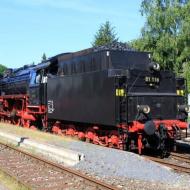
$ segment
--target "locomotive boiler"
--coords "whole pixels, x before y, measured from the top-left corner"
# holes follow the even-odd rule
[[[1,96],[0,99],[1,104],[0,111],[1,118],[26,127],[39,128],[62,135],[78,136],[79,139],[89,141],[104,146],[118,148],[125,150],[138,150],[140,155],[143,149],[147,148],[151,148],[157,151],[163,156],[174,147],[176,140],[181,138],[181,130],[187,129],[187,116],[190,109],[186,101],[186,95],[185,80],[181,78],[177,78],[173,72],[169,71],[161,70],[159,64],[152,62],[149,53],[135,51],[125,46],[110,46],[93,48],[73,53],[66,53],[55,56],[51,58],[46,62],[25,69],[21,69],[23,73],[30,73],[25,86],[27,90],[23,93],[17,93],[7,85],[11,77],[13,86],[17,83],[16,76],[13,75],[4,77],[0,81]],[[17,101],[23,102],[19,108]],[[9,117],[14,110],[14,118]],[[21,96],[22,101],[18,98]],[[20,88],[15,86],[15,89]]]

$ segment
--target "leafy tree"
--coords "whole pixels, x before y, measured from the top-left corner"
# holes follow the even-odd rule
[[[47,54],[43,53],[42,58],[42,62],[45,62],[47,59],[46,55]]]
[[[186,4],[183,8],[182,20],[182,24],[180,33],[178,42],[181,52],[180,51],[180,56],[177,58],[178,62],[184,63],[183,64],[183,76],[187,79],[188,85],[188,90],[190,93],[190,29],[189,31],[190,27],[190,1],[188,0]]]
[[[178,74],[182,69],[182,64],[178,58],[181,54],[180,43],[180,34],[182,29],[182,25],[183,19],[182,19],[184,12],[184,8],[187,3],[185,0],[181,1],[177,0],[143,0],[141,6],[141,13],[146,17],[146,21],[145,25],[142,30],[141,34],[141,38],[131,43],[136,48],[142,50],[151,51],[153,54],[153,59],[159,63],[160,63],[163,68],[174,70]]]
[[[99,46],[115,42],[118,42],[118,40],[117,36],[115,32],[115,27],[113,27],[109,21],[106,21],[105,23],[101,25],[98,31],[95,35],[94,40],[92,43],[92,46]]]
[[[131,42],[132,47],[139,50],[144,51],[148,51],[152,52],[153,60],[159,63],[163,68],[175,71],[177,75],[181,75],[182,72],[184,77],[190,76],[190,70],[188,69],[190,64],[190,13],[190,0],[143,0],[141,6],[141,11],[142,15],[146,17],[146,23],[142,29],[140,38],[135,40]],[[186,79],[188,79],[190,84],[190,77]],[[189,88],[190,91],[190,85]]]
[[[7,69],[6,66],[5,66],[1,64],[0,65],[0,74],[4,74],[2,73]]]
[[[188,94],[190,91],[190,62],[186,62],[185,64],[184,62],[183,69],[183,75],[182,75],[185,79],[186,77],[187,83]]]
[[[190,11],[190,0],[188,0],[188,4],[187,2],[186,6],[183,7],[182,16],[182,24],[180,36],[180,40],[182,44],[180,44],[184,46],[184,49],[182,49],[186,52],[188,51],[188,58],[190,58],[189,55],[189,49],[185,49],[186,48],[190,48],[190,29],[189,31],[190,27],[190,13],[189,15]]]

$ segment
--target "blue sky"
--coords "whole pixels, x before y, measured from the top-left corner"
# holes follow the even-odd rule
[[[120,40],[125,42],[136,38],[140,36],[140,31],[144,23],[144,19],[139,12],[141,0],[0,0],[0,63],[9,67],[14,68],[29,64],[33,62],[38,63],[41,59],[43,53],[45,52],[48,57],[64,52],[76,51],[90,47],[93,40],[94,35],[99,28],[100,24],[104,23],[108,20],[114,26]]]

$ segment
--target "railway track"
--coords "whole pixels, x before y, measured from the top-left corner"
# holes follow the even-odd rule
[[[188,131],[186,135],[186,132],[183,131],[181,134],[182,139],[190,137],[190,133]]]
[[[176,153],[172,152],[171,154],[170,152],[171,157],[177,160],[179,160],[190,164],[190,154],[189,156],[178,153]]]
[[[94,178],[90,177],[72,169],[64,167],[62,165],[51,162],[21,150],[15,148],[6,144],[0,143],[0,169],[8,175],[15,179],[18,182],[24,186],[29,189],[42,190],[60,190],[65,189],[72,190],[76,189],[95,190],[118,190],[118,188],[105,183]]]
[[[175,170],[176,171],[184,173],[190,174],[190,166],[188,167],[173,163],[172,164],[169,160],[165,160],[163,159],[150,156],[144,156],[145,158],[158,163],[166,166]],[[190,158],[187,156],[182,155],[175,153],[171,153],[171,157],[172,157],[178,160],[188,163],[190,163]]]

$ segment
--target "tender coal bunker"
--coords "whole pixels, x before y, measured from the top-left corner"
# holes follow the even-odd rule
[[[181,77],[177,77],[179,78],[176,78],[176,85],[177,89],[185,89],[185,79]]]
[[[149,55],[149,54],[144,52],[140,52],[126,51],[127,52],[119,51],[112,51],[110,52],[111,58],[111,62],[112,68],[121,69],[137,69],[145,71],[145,70],[149,70],[149,66],[148,66],[150,62]]]
[[[108,72],[94,72],[92,73],[84,74],[80,74],[72,76],[66,76],[48,79],[48,87],[47,85],[48,93],[48,98],[49,103],[51,100],[51,109],[52,111],[48,113],[48,118],[53,119],[62,120],[75,122],[100,124],[107,125],[116,125],[115,114],[115,82],[114,78],[108,78]]]
[[[59,56],[53,60],[57,59],[60,69],[64,74],[65,75],[71,75],[79,73],[84,73],[97,71],[101,71],[111,69],[133,69],[137,68],[141,70],[149,70],[149,66],[148,65],[150,62],[149,53],[143,52],[138,52],[133,50],[129,51],[128,49],[103,48],[99,47],[101,48],[93,48],[74,53]]]
[[[52,66],[58,66],[58,70],[57,74],[58,78],[53,80],[49,79],[48,88],[48,99],[54,102],[55,110],[57,105],[59,109],[56,113],[49,114],[49,118],[58,117],[57,119],[68,120],[87,123],[102,123],[106,125],[115,125],[121,119],[117,119],[121,116],[122,120],[126,122],[130,122],[137,119],[137,105],[140,104],[150,106],[151,110],[149,116],[154,119],[175,119],[177,114],[176,107],[178,102],[176,92],[175,74],[169,71],[163,71],[152,69],[150,69],[150,65],[158,67],[158,64],[152,62],[149,53],[145,52],[138,52],[127,47],[116,48],[114,47],[101,47],[88,49],[78,52],[60,55],[56,58],[55,56]],[[109,94],[108,97],[113,97],[114,101],[110,102],[105,100],[105,106],[109,104],[113,110],[107,111],[100,116],[93,115],[92,112],[97,112],[95,105],[104,107],[103,104],[94,100],[93,96],[95,96],[99,99],[104,99],[102,94],[107,94],[111,89],[112,94]],[[127,97],[122,100],[125,103],[119,102],[121,98],[117,97],[117,93],[123,88]],[[112,89],[105,83],[104,87],[99,87],[98,81],[108,81],[112,79]],[[89,114],[85,117],[81,116],[80,109],[84,104]],[[52,94],[56,91],[58,96],[63,97],[64,105],[60,106],[61,99],[57,98]],[[117,87],[117,78],[121,78],[122,76],[126,79]],[[92,94],[90,96],[87,89],[90,89]],[[113,112],[109,117],[104,115]],[[69,113],[74,116],[70,119]],[[165,106],[167,102],[170,106]],[[63,112],[63,117],[59,114]],[[60,86],[54,89],[56,85]],[[102,118],[110,118],[109,120]],[[96,89],[94,84],[97,84]],[[90,83],[87,81],[94,81]],[[55,65],[55,60],[57,61]]]
[[[137,104],[138,105],[148,105],[150,108],[150,113],[148,114],[150,119],[176,119],[177,115],[177,105],[178,101],[177,96],[173,95],[168,96],[160,95],[154,95],[148,94],[150,95],[144,95],[142,94],[138,96],[133,96],[129,97],[128,104],[128,110],[130,110],[128,113],[128,121],[132,121],[136,119],[138,114]]]
[[[136,69],[130,71],[130,77],[128,81],[128,93],[176,93],[176,89],[175,76],[174,74],[168,71],[162,71],[154,73],[153,73],[146,71],[140,71]]]

